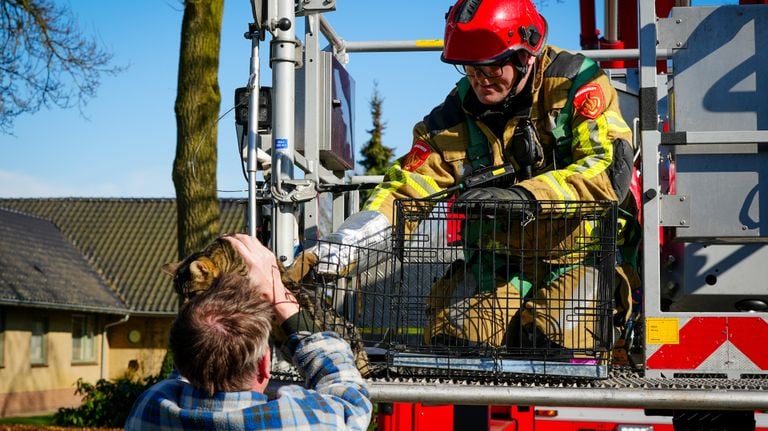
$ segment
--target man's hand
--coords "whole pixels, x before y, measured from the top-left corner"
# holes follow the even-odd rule
[[[280,266],[281,278],[282,282],[287,285],[295,285],[301,283],[311,269],[317,265],[318,257],[316,253],[306,250],[298,255],[291,266],[287,268]]]
[[[250,285],[264,300],[273,304],[278,325],[299,311],[299,305],[292,293],[285,287],[280,277],[280,272],[274,254],[253,237],[242,233],[224,237],[241,256],[248,270],[248,277],[250,281]]]

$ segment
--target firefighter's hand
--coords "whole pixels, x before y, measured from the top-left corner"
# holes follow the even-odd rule
[[[527,215],[532,212],[535,202],[535,200],[531,194],[524,189],[517,187],[506,188],[490,187],[480,188],[471,189],[459,195],[454,204],[454,208],[457,210],[470,212],[474,214],[481,214],[492,215],[500,211],[521,213]]]
[[[506,202],[525,201],[529,201],[534,198],[524,189],[517,187],[506,188],[492,187],[484,187],[480,188],[471,189],[463,193],[457,198],[457,202],[482,201],[502,201]]]
[[[282,282],[287,286],[294,285],[301,283],[307,275],[318,263],[318,255],[311,251],[306,250],[297,256],[292,265],[286,268],[280,264],[280,269]]]

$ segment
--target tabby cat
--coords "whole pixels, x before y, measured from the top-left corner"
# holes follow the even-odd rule
[[[162,270],[173,277],[173,285],[181,304],[208,289],[222,273],[237,273],[246,277],[247,270],[240,256],[227,240],[219,237],[200,251],[190,255],[182,261],[169,263],[162,266]],[[361,336],[357,328],[328,304],[323,297],[305,283],[285,283],[286,287],[293,293],[302,308],[308,311],[320,329],[334,331],[350,343],[357,366],[363,376],[368,375],[370,371],[368,359]],[[272,341],[279,349],[285,342],[286,336],[280,327],[273,322]]]

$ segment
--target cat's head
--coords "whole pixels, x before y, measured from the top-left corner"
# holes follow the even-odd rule
[[[221,273],[221,269],[217,265],[211,258],[199,252],[191,255],[182,261],[167,263],[162,266],[162,270],[173,277],[173,285],[176,292],[180,299],[185,302],[206,290],[210,287]]]
[[[173,277],[173,285],[176,292],[183,303],[210,288],[222,272],[232,267],[232,260],[239,260],[239,256],[231,250],[230,243],[220,238],[214,241],[201,251],[192,254],[181,261],[167,263],[161,267],[162,271]]]

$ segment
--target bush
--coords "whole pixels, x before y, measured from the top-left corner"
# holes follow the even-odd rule
[[[151,386],[160,381],[172,371],[173,363],[172,356],[169,351],[165,356],[161,370],[158,375],[148,377],[143,381],[136,382],[128,376],[112,381],[101,379],[94,385],[86,382],[81,378],[77,381],[75,394],[83,396],[81,405],[76,408],[61,408],[53,416],[54,425],[73,427],[113,427],[122,428],[135,401],[139,395]]]
[[[86,382],[81,378],[77,382],[76,394],[83,396],[82,404],[76,408],[60,408],[54,416],[53,420],[56,425],[63,426],[92,427],[122,427],[134,402],[143,391],[160,379],[152,377],[145,382],[135,382],[123,377],[113,382],[102,378],[94,385]]]

